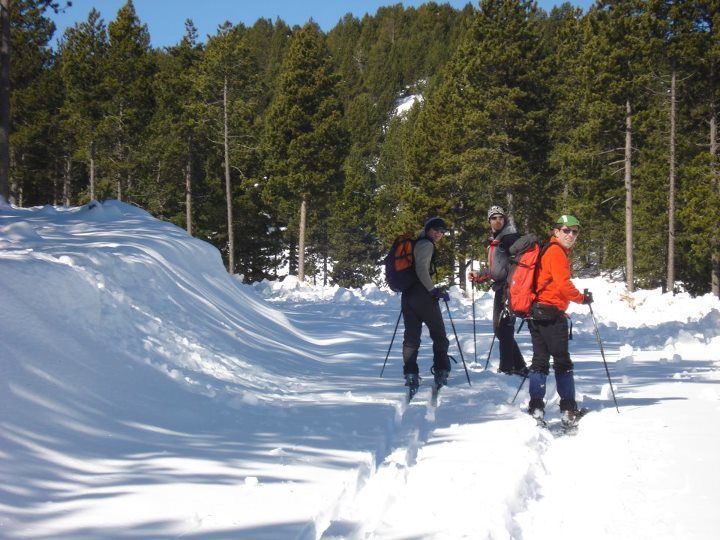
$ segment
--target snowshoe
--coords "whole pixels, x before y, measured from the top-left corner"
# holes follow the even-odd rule
[[[538,426],[541,427],[548,427],[548,425],[544,418],[544,409],[540,408],[531,408],[528,410],[528,414],[535,419]]]
[[[578,424],[581,418],[587,414],[588,410],[586,407],[578,410],[566,410],[561,412],[561,425],[562,429],[565,434],[576,434],[577,432]]]

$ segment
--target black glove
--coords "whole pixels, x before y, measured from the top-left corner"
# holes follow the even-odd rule
[[[431,296],[437,299],[441,299],[447,302],[450,298],[449,293],[442,287],[434,287],[430,292]]]
[[[593,297],[592,292],[585,290],[584,293],[584,297],[582,303],[588,305],[593,303]]]

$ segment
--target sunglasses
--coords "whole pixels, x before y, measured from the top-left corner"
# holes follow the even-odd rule
[[[577,236],[579,233],[579,229],[563,228],[561,228],[560,231],[566,235],[570,235],[571,234]]]

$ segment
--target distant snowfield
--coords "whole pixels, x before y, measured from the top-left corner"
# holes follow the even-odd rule
[[[473,386],[458,363],[436,409],[428,405],[431,349],[426,335],[419,360],[425,384],[411,405],[404,405],[400,355],[401,325],[383,379],[379,375],[399,312],[399,297],[370,284],[361,289],[309,287],[292,279],[244,285],[225,272],[218,250],[132,206],[112,201],[72,209],[0,207],[0,538],[65,539],[182,538],[225,539],[438,538],[547,539],[654,538],[711,539],[720,529],[718,502],[720,439],[720,301],[710,296],[664,295],[657,291],[627,292],[621,284],[595,279],[575,281],[595,293],[594,307],[620,409],[616,412],[587,306],[573,306],[574,338],[571,344],[579,403],[591,410],[575,437],[554,438],[526,416],[527,388],[510,404],[521,379],[496,374],[496,352],[487,371],[482,370],[490,343],[492,299],[488,293],[475,293],[477,363],[473,341],[472,300],[454,288],[450,306]],[[550,377],[548,414],[556,420],[558,398]],[[518,338],[527,360],[532,355],[526,328]],[[448,319],[452,355],[461,360]]]

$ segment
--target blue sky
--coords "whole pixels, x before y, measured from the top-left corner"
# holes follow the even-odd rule
[[[241,22],[251,26],[258,18],[282,19],[290,25],[301,25],[311,18],[328,32],[348,11],[361,18],[365,13],[374,14],[380,6],[402,3],[405,7],[423,5],[423,0],[410,1],[386,0],[188,0],[134,0],[135,8],[142,22],[148,25],[153,46],[159,47],[173,45],[181,39],[184,32],[184,23],[187,18],[192,19],[202,40],[209,34],[214,34],[219,24],[227,20],[236,23]],[[86,19],[91,8],[95,7],[101,14],[106,23],[114,19],[117,11],[127,0],[73,0],[73,6],[52,17],[57,26],[56,39],[60,37],[67,27]],[[563,2],[555,0],[539,0],[539,5],[546,9]],[[573,4],[587,9],[593,0],[572,0]],[[447,0],[453,7],[460,8],[467,4],[469,0]],[[477,5],[477,0],[473,0],[472,4]]]

